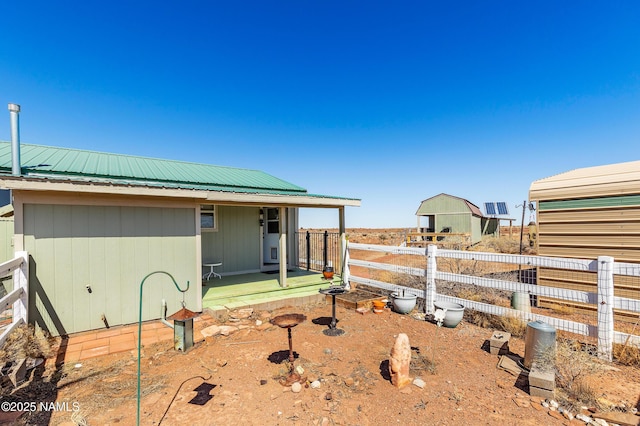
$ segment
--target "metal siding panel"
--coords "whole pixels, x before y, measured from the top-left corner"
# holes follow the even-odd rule
[[[32,289],[39,295],[34,302],[43,318],[40,322],[55,335],[64,332],[68,333],[104,327],[100,314],[105,313],[110,326],[137,322],[139,286],[143,277],[154,270],[169,269],[182,289],[188,280],[192,283],[186,299],[189,307],[196,307],[195,244],[195,226],[193,209],[174,209],[85,206],[26,206],[25,208],[25,245],[36,263],[37,278],[42,284],[44,292],[32,284]],[[163,275],[157,275],[145,282],[143,319],[156,319],[160,314],[160,302],[164,296],[173,312],[179,309],[182,298],[169,278]],[[93,292],[89,294],[86,289],[87,282],[91,284]]]
[[[71,209],[71,248],[73,259],[73,269],[70,275],[70,288],[62,282],[56,281],[57,293],[62,290],[71,292],[73,303],[74,319],[73,330],[85,330],[91,328],[91,301],[93,294],[89,294],[86,290],[86,285],[90,284],[91,256],[89,242],[90,229],[89,216],[89,207],[85,206],[73,206]],[[64,303],[63,301],[56,297],[57,302]],[[60,206],[54,206],[55,211]],[[53,225],[56,227],[57,223]]]
[[[127,251],[127,247],[130,243],[123,238],[122,225],[122,208],[112,206],[108,206],[104,208],[104,219],[103,226],[105,238],[104,239],[104,260],[103,264],[104,278],[104,313],[109,324],[114,325],[125,323],[124,320],[123,312],[135,311],[133,304],[122,295],[129,296],[126,289],[131,286],[123,272],[123,266],[124,257],[131,256]]]
[[[220,206],[218,210],[220,214],[220,228],[219,232],[222,242],[218,249],[222,251],[224,260],[223,261],[222,271],[238,271],[255,270],[260,268],[260,234],[259,236],[260,229],[258,220],[259,216],[259,209],[256,207],[250,207]]]
[[[87,218],[89,225],[88,234],[89,256],[89,274],[90,278],[88,283],[91,287],[92,291],[89,296],[90,306],[89,329],[96,329],[106,327],[101,318],[104,314],[106,317],[106,302],[108,289],[105,281],[106,269],[106,249],[105,245],[106,235],[106,225],[107,221],[106,212],[104,207],[92,207],[87,210]]]

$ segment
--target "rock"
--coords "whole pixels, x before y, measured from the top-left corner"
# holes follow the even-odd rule
[[[348,377],[344,382],[346,386],[351,387],[354,385],[354,379],[352,377]]]
[[[261,379],[260,381],[260,385],[265,385],[269,382],[265,379]]]
[[[304,373],[304,368],[302,366],[298,365],[295,369],[297,374],[299,374],[301,377]]]
[[[556,401],[552,399],[553,400],[549,400],[548,402],[551,408],[556,409],[560,408],[559,407],[559,403]]]
[[[332,394],[329,392],[327,392],[324,397],[325,400],[330,401],[332,400]]]
[[[587,416],[583,414],[580,413],[576,415],[575,418],[582,421],[587,424],[591,422],[591,420],[592,420],[590,416]]]
[[[226,336],[238,330],[238,328],[234,326],[218,325],[213,325],[208,327],[201,330],[201,333],[205,338],[218,335],[222,335]]]
[[[325,348],[323,351],[324,354],[326,355],[330,355],[332,354],[332,350],[329,348]]]
[[[606,420],[599,418],[595,418],[597,419],[593,419],[593,423],[600,426],[608,426],[608,422]]]
[[[258,327],[262,325],[263,323],[264,322],[260,320],[256,320],[255,322],[255,326]]]
[[[218,359],[217,361],[216,359],[216,363],[219,367],[223,367],[227,365],[227,360],[222,359]]]
[[[540,403],[531,402],[531,407],[535,409],[537,411],[543,411],[544,409],[543,405]]]
[[[250,317],[253,313],[253,308],[244,308],[233,311],[229,314],[230,318],[241,319],[245,319]]]
[[[409,375],[411,356],[411,349],[408,336],[404,333],[400,333],[397,338],[391,351],[391,356],[389,362],[389,371],[391,378],[391,383],[400,389],[413,381]]]
[[[420,378],[415,378],[413,381],[413,385],[414,385],[422,389],[424,389],[426,385],[425,381]]]
[[[300,383],[296,382],[294,383],[293,383],[291,387],[291,391],[294,393],[298,393],[302,390],[302,386]]]
[[[266,322],[260,325],[261,326],[256,326],[256,329],[260,331],[263,331],[269,329],[274,326],[270,323]]]
[[[321,385],[320,381],[316,380],[314,381],[312,381],[310,385],[312,389],[319,389]]]

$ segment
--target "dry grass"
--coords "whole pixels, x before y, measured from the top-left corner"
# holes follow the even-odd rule
[[[615,361],[623,365],[633,366],[636,367],[640,367],[640,348],[633,346],[629,345],[613,344],[613,357]]]
[[[41,332],[37,332],[34,326],[25,324],[16,328],[8,337],[0,352],[0,362],[5,363],[28,357],[35,358],[44,358],[51,357],[53,353],[51,346],[46,336]]]
[[[526,330],[526,323],[521,318],[514,316],[502,316],[494,315],[472,310],[465,310],[465,320],[470,323],[483,328],[494,329],[510,333],[514,337],[523,337]]]
[[[588,351],[588,347],[574,340],[566,339],[560,339],[555,348],[541,354],[536,362],[541,368],[550,370],[555,372],[557,386],[561,403],[569,408],[578,409],[583,405],[592,406],[597,406],[597,393],[592,383],[597,383],[597,375],[604,370],[604,366],[593,354]]]

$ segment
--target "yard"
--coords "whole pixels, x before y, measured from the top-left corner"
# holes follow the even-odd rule
[[[529,398],[525,382],[497,366],[499,358],[486,351],[485,342],[493,332],[464,322],[454,329],[439,328],[433,323],[388,311],[381,314],[361,313],[341,306],[337,307],[338,327],[346,331],[343,336],[332,337],[322,334],[331,315],[331,305],[320,304],[304,308],[254,312],[247,318],[235,320],[229,316],[199,321],[195,331],[196,345],[185,353],[175,351],[170,340],[143,347],[141,365],[141,424],[148,425],[273,424],[288,425],[469,424],[563,424],[563,420],[555,420],[536,398]],[[44,368],[37,368],[32,380],[2,400],[19,402],[57,402],[56,410],[26,412],[16,424],[91,425],[136,424],[137,355],[134,351],[83,360],[79,363],[56,366],[53,358],[47,360]],[[636,367],[608,366],[589,378],[596,388],[598,401],[606,409],[637,406],[640,391],[640,375]],[[427,382],[423,389],[412,384],[400,389],[395,388],[388,379],[387,367],[390,350],[398,333],[407,333],[412,347],[411,375]],[[302,367],[306,385],[318,379],[320,388],[303,387],[298,394],[279,382],[289,372],[287,330],[269,324],[269,319],[277,315],[292,312],[304,314],[307,320],[292,329],[292,340],[296,367]],[[204,338],[199,330],[216,324],[232,325],[230,334]],[[524,355],[524,342],[516,339],[509,344],[512,355]]]

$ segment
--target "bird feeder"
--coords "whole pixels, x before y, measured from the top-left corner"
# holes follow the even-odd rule
[[[197,316],[197,314],[183,307],[183,308],[170,316],[166,319],[174,321],[174,349],[185,352],[192,347],[194,343],[193,332],[193,318]]]

